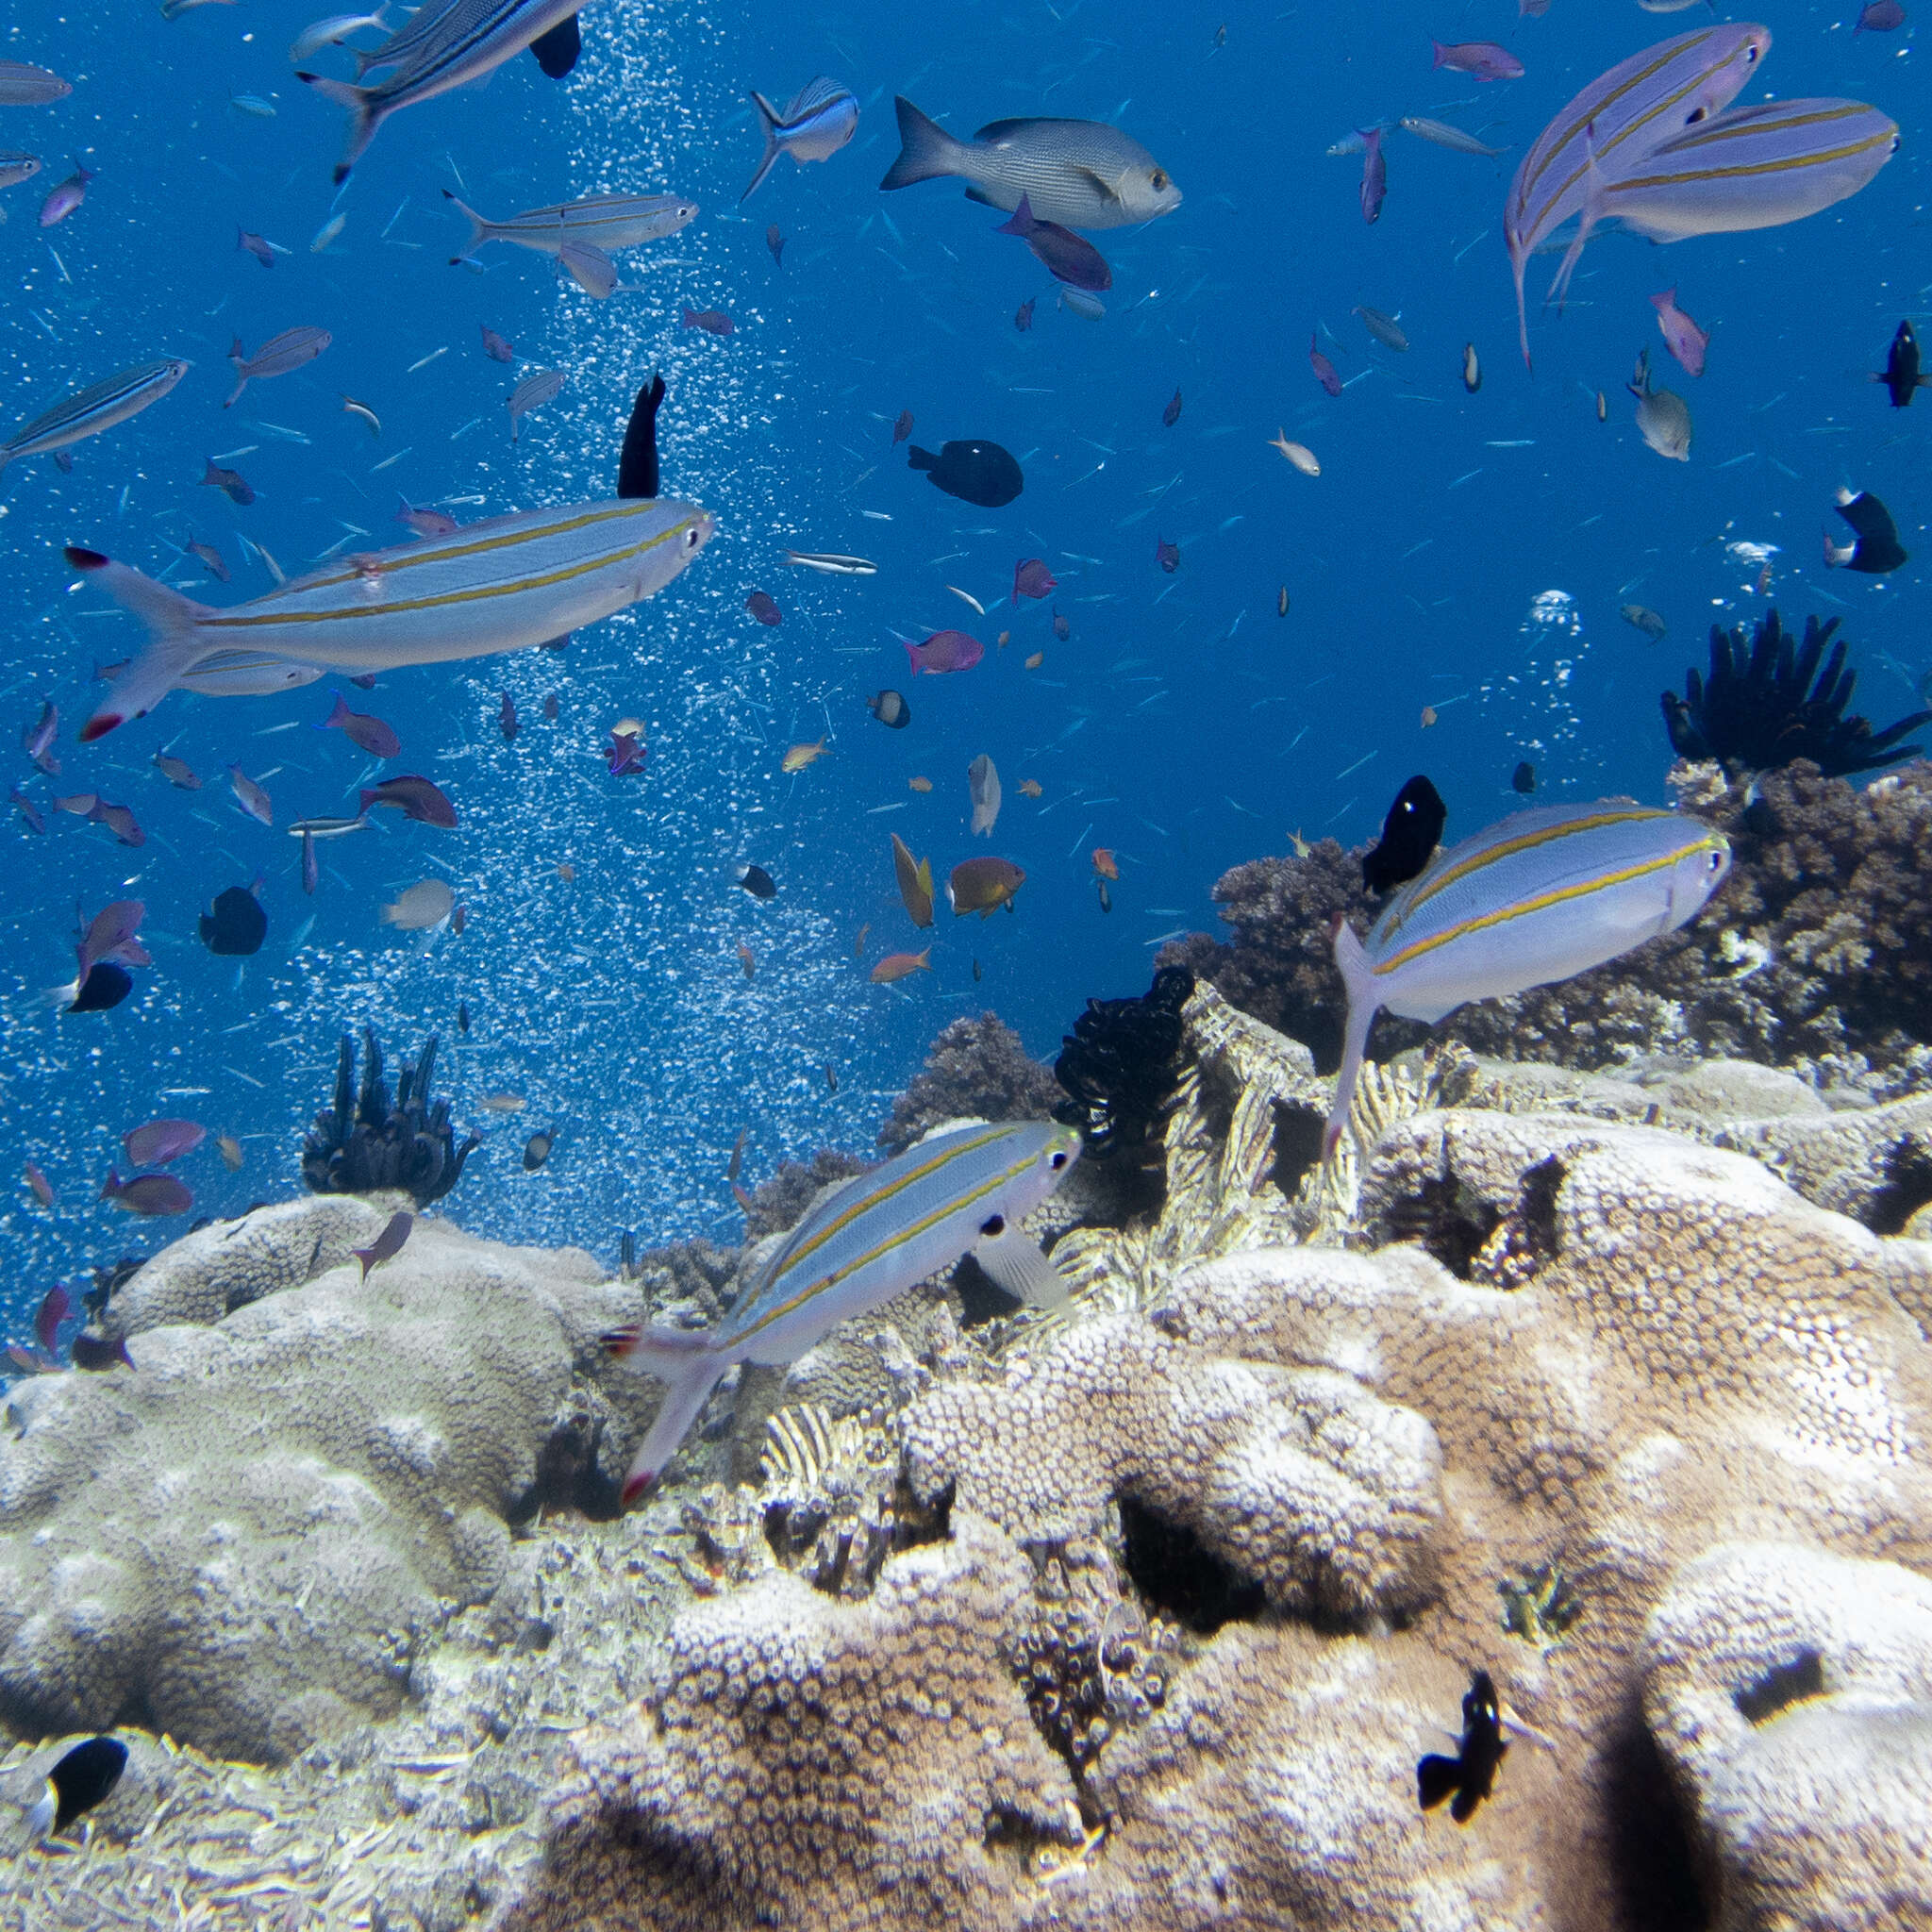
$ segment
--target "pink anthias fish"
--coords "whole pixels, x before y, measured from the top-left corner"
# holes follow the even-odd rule
[[[1357,130],[1364,142],[1364,165],[1359,192],[1361,210],[1365,223],[1373,225],[1378,220],[1387,192],[1387,163],[1382,152],[1382,130],[1378,127]]]
[[[1316,334],[1311,332],[1308,355],[1309,363],[1320,384],[1326,393],[1332,397],[1339,397],[1342,391],[1342,383],[1331,360],[1318,350]]]
[[[1445,69],[1468,74],[1480,82],[1522,77],[1525,71],[1522,62],[1507,49],[1494,42],[1477,42],[1446,45],[1431,39],[1433,56],[1431,71]]]
[[[1701,376],[1704,372],[1709,336],[1675,305],[1675,286],[1649,298],[1657,310],[1659,328],[1673,356],[1692,378]]]
[[[406,497],[400,499],[401,505],[394,521],[405,525],[415,534],[425,539],[445,537],[454,534],[458,527],[456,521],[445,513],[434,508],[412,506]]]
[[[384,721],[372,715],[353,712],[340,693],[336,691],[334,708],[316,729],[339,729],[357,746],[375,758],[391,758],[400,754],[401,742],[397,733]]]
[[[246,356],[240,337],[234,338],[228,356],[239,375],[236,387],[224,403],[224,408],[232,408],[251,380],[264,379],[289,372],[316,358],[331,345],[332,334],[319,327],[304,325],[283,331],[262,344],[252,358]]]
[[[206,1128],[195,1123],[176,1118],[158,1118],[123,1135],[124,1150],[132,1166],[142,1169],[165,1166],[192,1151],[206,1140]]]
[[[123,1181],[113,1167],[103,1183],[98,1199],[110,1200],[125,1210],[142,1217],[167,1217],[187,1212],[194,1205],[192,1191],[175,1176],[156,1173],[137,1174]]]
[[[1042,599],[1059,587],[1044,561],[1039,558],[1024,558],[1016,562],[1011,600],[1016,606],[1023,596],[1031,599]]]
[[[274,823],[274,809],[270,796],[261,786],[244,774],[238,764],[230,764],[227,769],[235,797],[244,811],[265,825],[272,827]]]
[[[107,959],[126,966],[145,966],[152,963],[150,956],[135,938],[144,916],[144,901],[124,900],[109,903],[92,919],[76,947],[79,982],[84,982],[94,965]]]
[[[377,786],[358,791],[358,814],[366,814],[374,806],[388,806],[401,810],[407,818],[445,829],[454,829],[458,823],[457,809],[444,793],[432,782],[418,774],[402,774],[382,780]]]
[[[88,187],[95,175],[76,159],[75,173],[53,188],[42,202],[39,216],[39,225],[44,229],[58,225],[80,208],[85,198]]]
[[[936,675],[968,670],[981,662],[985,651],[979,641],[958,630],[947,629],[932,634],[918,646],[901,640],[911,664],[911,675],[915,676],[923,673]]]
[[[514,361],[514,353],[510,342],[499,333],[484,324],[481,327],[482,345],[486,356],[506,365]]]

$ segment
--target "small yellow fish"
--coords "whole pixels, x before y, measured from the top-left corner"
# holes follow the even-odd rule
[[[1286,438],[1285,431],[1278,429],[1276,438],[1270,441],[1270,445],[1278,449],[1287,460],[1301,473],[1311,477],[1318,477],[1322,472],[1319,462],[1311,451],[1305,445]]]
[[[926,793],[932,791],[932,781],[923,775],[915,775],[908,780],[909,789],[920,793]]]
[[[238,1141],[230,1135],[224,1134],[218,1137],[216,1144],[223,1162],[229,1172],[238,1172],[243,1164],[243,1152]]]
[[[1024,669],[1032,670],[1040,668],[1043,662],[1043,652],[1035,652],[1026,658],[1024,662]]]
[[[1432,706],[1424,706],[1422,710],[1420,722],[1421,727],[1426,729],[1436,724],[1438,721],[1438,713]]]
[[[1026,778],[1019,781],[1017,789],[1022,795],[1031,798],[1037,798],[1042,795],[1042,788],[1037,779]]]
[[[795,774],[804,770],[818,758],[827,754],[826,741],[822,739],[814,742],[794,744],[786,751],[781,759],[781,774]]]
[[[1291,843],[1296,858],[1306,859],[1309,855],[1311,848],[1298,828],[1290,835]]]
[[[901,953],[887,956],[874,965],[869,975],[871,982],[876,984],[890,984],[905,978],[916,972],[931,970],[929,960],[930,950],[929,946],[916,954]]]
[[[491,1113],[511,1114],[524,1110],[526,1103],[523,1096],[506,1092],[494,1092],[481,1096],[479,1105]]]

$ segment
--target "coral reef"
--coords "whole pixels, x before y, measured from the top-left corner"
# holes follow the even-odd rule
[[[860,1157],[830,1149],[819,1149],[808,1162],[783,1161],[774,1174],[752,1191],[750,1206],[745,1210],[746,1239],[749,1242],[790,1228],[801,1218],[822,1189],[866,1171],[876,1163]]]
[[[347,1034],[341,1041],[333,1107],[317,1117],[303,1143],[302,1173],[305,1185],[315,1193],[365,1193],[399,1190],[409,1193],[419,1209],[445,1196],[457,1184],[469,1155],[481,1141],[473,1132],[457,1147],[446,1103],[429,1098],[438,1042],[431,1035],[417,1064],[403,1067],[391,1104],[381,1050],[373,1029],[364,1028],[364,1072],[358,1091],[356,1084],[354,1046]]]
[[[1802,644],[1795,643],[1772,608],[1748,639],[1743,626],[1711,628],[1708,683],[1692,668],[1687,671],[1685,698],[1666,691],[1660,700],[1670,741],[1680,758],[1717,761],[1734,770],[1761,771],[1807,759],[1826,775],[1841,777],[1883,768],[1919,754],[1922,747],[1899,742],[1932,718],[1932,710],[1919,710],[1877,733],[1862,715],[1844,716],[1857,675],[1843,669],[1847,644],[1831,641],[1841,620],[1807,617]],[[1828,643],[1830,658],[1819,668]]]
[[[976,1018],[963,1017],[947,1024],[933,1041],[919,1073],[896,1102],[876,1141],[889,1155],[897,1155],[942,1122],[968,1117],[996,1122],[1048,1118],[1065,1095],[1049,1068],[1027,1056],[1018,1036],[990,1010]]]
[[[1133,998],[1090,999],[1056,1061],[1053,1073],[1068,1097],[1055,1108],[1055,1117],[1082,1129],[1087,1158],[1105,1159],[1123,1153],[1138,1154],[1173,1110],[1182,1074],[1183,1008],[1193,989],[1193,975],[1183,968],[1168,967],[1158,970],[1148,994]]]

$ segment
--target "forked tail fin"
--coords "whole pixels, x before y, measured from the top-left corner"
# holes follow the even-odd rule
[[[956,154],[964,146],[905,97],[894,97],[902,151],[880,183],[881,191],[895,190],[934,178],[956,174]]]
[[[76,546],[66,547],[66,561],[143,621],[149,631],[148,644],[114,680],[109,696],[80,729],[81,741],[92,742],[130,719],[146,714],[214,649],[198,626],[213,610],[104,554]]]
[[[631,1462],[624,1486],[622,1504],[627,1508],[654,1484],[702,1410],[706,1401],[729,1363],[713,1349],[708,1332],[651,1327],[620,1330],[605,1337],[607,1349],[664,1384],[664,1395],[658,1413]]]
[[[1332,1159],[1350,1113],[1369,1035],[1380,1001],[1369,959],[1361,942],[1343,916],[1337,914],[1333,937],[1335,959],[1346,988],[1348,1003],[1342,1059],[1338,1073],[1336,1093],[1323,1137],[1323,1163]]]
[[[762,94],[753,91],[751,98],[758,116],[765,142],[764,151],[758,168],[750,182],[740,197],[741,203],[751,195],[763,182],[782,152],[776,134],[780,117]]]
[[[495,225],[478,214],[454,193],[445,188],[442,195],[472,224],[472,231],[464,254],[474,253],[475,249],[494,232]],[[451,265],[457,265],[463,259],[463,256],[450,258]]]
[[[350,111],[350,121],[342,155],[335,169],[333,178],[337,186],[346,179],[356,162],[374,136],[387,110],[372,103],[376,90],[300,70],[294,76]]]

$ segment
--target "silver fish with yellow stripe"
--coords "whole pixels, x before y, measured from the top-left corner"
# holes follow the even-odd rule
[[[1393,895],[1364,941],[1338,916],[1332,941],[1349,999],[1343,1056],[1324,1142],[1324,1158],[1332,1155],[1345,1124],[1374,1018],[1379,1009],[1431,1023],[1469,1001],[1504,996],[1578,974],[1690,921],[1723,883],[1731,860],[1724,835],[1696,818],[1610,800],[1518,812],[1437,854],[1424,872]]]
[[[143,620],[151,632],[147,647],[115,680],[110,695],[81,729],[82,741],[97,740],[212,665],[234,667],[240,652],[352,674],[482,657],[549,643],[664,589],[708,541],[716,526],[710,512],[676,498],[620,498],[493,518],[419,543],[343,558],[244,604],[219,609],[199,603],[96,551],[69,546],[66,561]]]
[[[1048,1121],[998,1124],[976,1124],[938,1131],[879,1168],[846,1182],[820,1197],[723,1321],[711,1329],[632,1328],[606,1337],[609,1349],[666,1384],[664,1402],[631,1463],[623,1496],[628,1505],[658,1478],[725,1371],[736,1363],[785,1364],[807,1353],[841,1323],[877,1307],[971,1251],[999,1285],[1043,1307],[1065,1298],[1059,1276],[1018,1223],[1055,1191],[1080,1156],[1078,1131]]]

